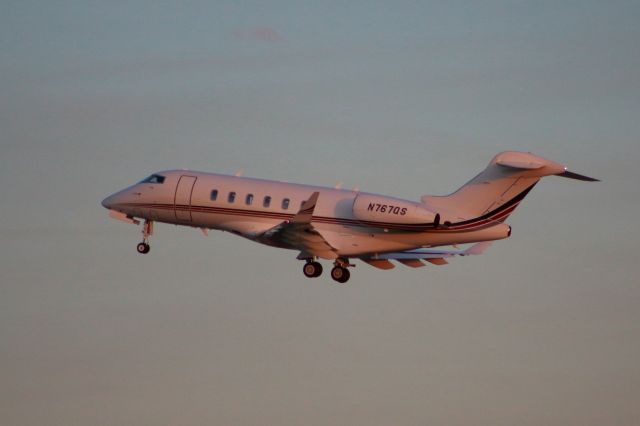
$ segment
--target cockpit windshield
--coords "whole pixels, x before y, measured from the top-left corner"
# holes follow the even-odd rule
[[[154,174],[150,176],[141,181],[140,183],[147,183],[160,184],[164,183],[165,179],[165,176],[160,175],[156,174]]]

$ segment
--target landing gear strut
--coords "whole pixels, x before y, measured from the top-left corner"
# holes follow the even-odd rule
[[[137,245],[137,251],[142,254],[146,254],[150,251],[149,238],[153,233],[153,221],[145,220],[144,224],[142,229],[143,241]]]

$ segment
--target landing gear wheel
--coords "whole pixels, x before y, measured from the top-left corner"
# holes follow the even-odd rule
[[[310,278],[314,278],[320,276],[322,272],[322,266],[320,263],[316,262],[308,262],[304,265],[303,270],[303,272],[306,277]]]
[[[150,246],[148,242],[151,235],[153,235],[153,222],[147,219],[144,223],[142,230],[142,235],[143,237],[142,242],[137,245],[137,251],[142,254],[150,253]]]
[[[348,269],[345,268],[340,266],[335,266],[331,271],[331,278],[340,283],[344,283],[348,281],[350,277],[350,273],[349,273]]]
[[[149,252],[150,250],[150,245],[144,242],[142,242],[137,245],[137,251],[142,254],[145,254]]]

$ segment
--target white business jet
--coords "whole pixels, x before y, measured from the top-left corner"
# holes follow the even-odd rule
[[[504,222],[542,177],[553,175],[585,181],[598,180],[571,172],[562,165],[530,153],[507,151],[496,155],[487,168],[450,196],[424,196],[417,202],[363,192],[193,171],[174,170],[155,173],[140,182],[107,197],[102,202],[112,218],[138,225],[143,220],[143,241],[136,246],[139,253],[149,253],[154,221],[200,228],[206,236],[210,229],[227,231],[266,245],[299,251],[297,258],[305,261],[302,273],[311,278],[320,276],[323,270],[318,258],[334,261],[331,276],[336,282],[345,283],[349,278],[350,259],[356,258],[382,270],[394,268],[392,259],[410,267],[423,267],[426,261],[436,265],[446,264],[449,257],[481,254],[491,241],[508,238],[512,228]],[[438,248],[464,243],[477,243],[466,250]]]

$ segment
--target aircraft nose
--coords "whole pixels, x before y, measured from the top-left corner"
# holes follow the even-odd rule
[[[111,195],[102,200],[101,204],[102,204],[103,207],[110,210],[114,203],[114,195]]]

